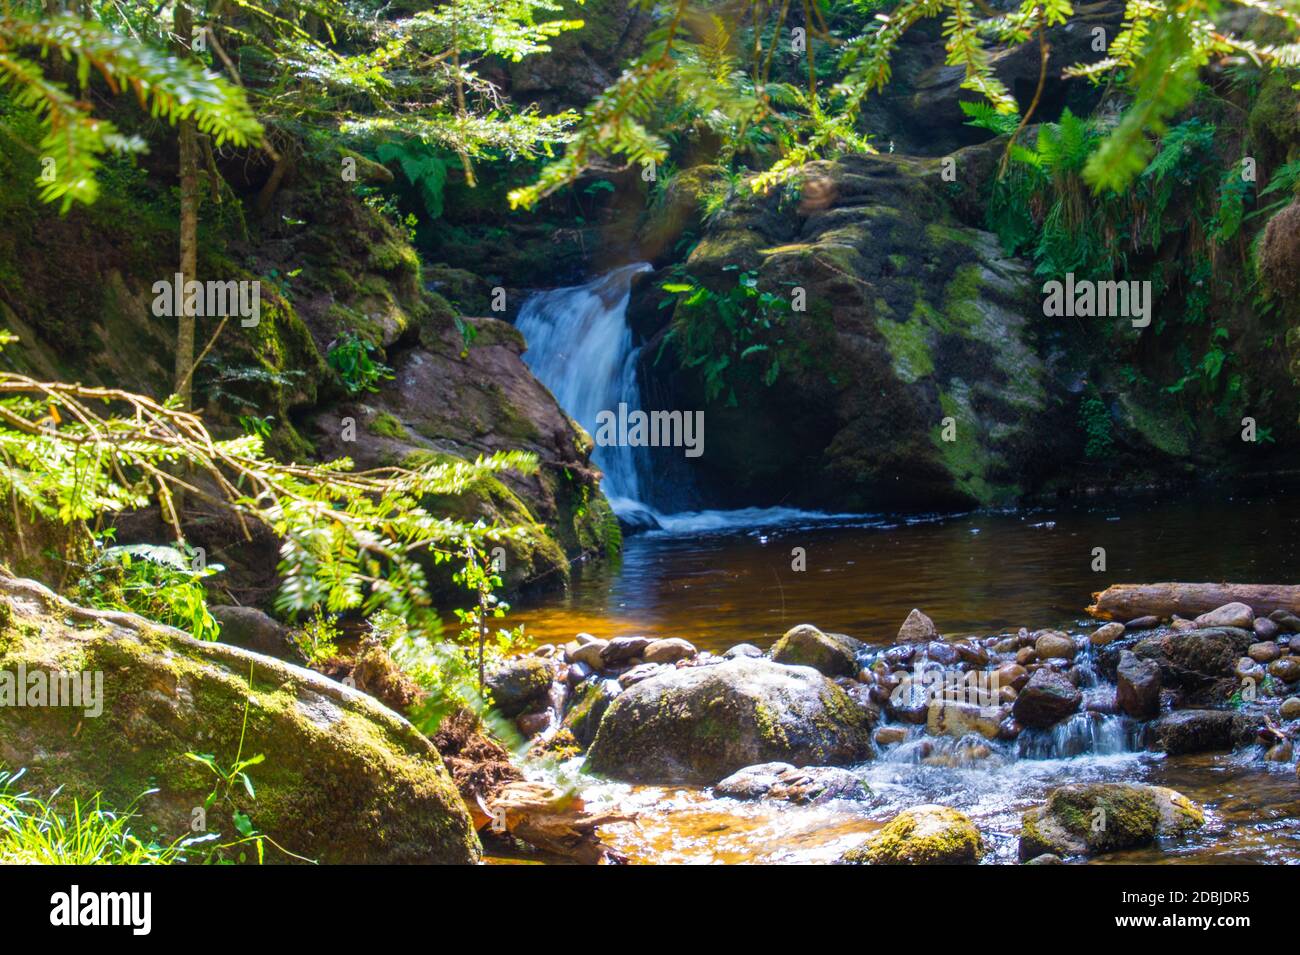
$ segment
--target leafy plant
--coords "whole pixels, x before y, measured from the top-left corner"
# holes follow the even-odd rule
[[[447,181],[448,167],[446,160],[428,145],[417,140],[387,141],[376,148],[376,156],[383,163],[398,162],[404,176],[420,197],[425,212],[429,219],[439,219],[443,212],[443,192]]]
[[[92,606],[102,609],[121,609],[137,613],[149,619],[187,631],[197,639],[218,640],[221,626],[208,610],[206,595],[201,581],[225,569],[220,564],[196,566],[193,556],[173,547],[137,544],[107,547],[86,570],[76,587]]]
[[[291,631],[290,638],[306,660],[309,666],[321,664],[339,654],[337,643],[340,633],[335,616],[324,614],[318,607],[303,624]]]
[[[355,395],[365,392],[378,392],[378,382],[393,379],[393,370],[374,358],[378,351],[372,344],[358,337],[354,332],[347,331],[328,350],[326,358],[328,364],[338,372],[349,394]]]
[[[1112,426],[1110,413],[1096,391],[1092,390],[1080,401],[1079,420],[1085,435],[1085,455],[1090,459],[1104,459],[1110,456],[1113,450]]]

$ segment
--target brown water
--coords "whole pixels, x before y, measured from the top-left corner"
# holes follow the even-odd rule
[[[1300,499],[1277,497],[1242,501],[1146,500],[1125,506],[969,514],[945,519],[869,517],[819,521],[785,515],[791,523],[778,527],[741,526],[709,531],[708,525],[723,522],[717,515],[679,520],[681,531],[629,537],[622,560],[578,568],[569,592],[518,605],[513,617],[539,642],[565,642],[582,630],[600,637],[659,634],[685,637],[703,649],[721,650],[742,641],[766,647],[790,627],[803,621],[875,643],[890,643],[911,608],[923,608],[945,634],[988,633],[1021,626],[1036,628],[1082,618],[1091,593],[1115,582],[1186,581],[1293,582],[1300,577]],[[1093,572],[1093,549],[1105,549],[1106,571]],[[792,570],[794,548],[805,550],[806,570]]]
[[[704,649],[721,650],[742,641],[767,646],[790,626],[804,621],[880,644],[890,643],[910,608],[920,606],[949,634],[990,633],[1021,626],[1071,625],[1082,618],[1091,593],[1113,582],[1172,580],[1293,583],[1300,575],[1300,501],[1283,497],[1236,500],[1145,500],[1125,506],[971,514],[943,519],[868,518],[815,520],[785,514],[784,525],[713,527],[732,519],[712,515],[678,520],[676,531],[630,538],[622,562],[583,569],[568,592],[516,610],[537,642],[565,641],[581,630],[605,637],[629,634],[683,635]],[[1021,814],[1055,786],[1078,781],[1130,780],[1174,787],[1205,806],[1208,825],[1186,841],[1102,857],[1099,862],[1300,863],[1300,788],[1293,765],[1263,763],[1260,750],[1170,758],[1134,750],[1133,725],[1118,717],[1078,716],[1051,737],[985,746],[976,757],[962,741],[929,739],[930,752],[921,749],[922,731],[854,769],[873,790],[870,801],[810,807],[714,798],[708,789],[638,787],[586,779],[588,804],[638,812],[637,822],[605,827],[605,838],[637,862],[830,862],[904,808],[934,801],[970,814],[992,846],[986,862],[1014,862]],[[1107,571],[1091,570],[1097,546],[1106,550]],[[806,571],[793,570],[791,550],[806,552]]]

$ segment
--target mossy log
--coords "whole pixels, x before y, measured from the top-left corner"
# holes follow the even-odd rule
[[[1300,586],[1274,584],[1187,583],[1155,583],[1151,584],[1117,584],[1093,595],[1093,602],[1086,611],[1094,617],[1123,622],[1145,616],[1170,617],[1174,615],[1190,618],[1230,603],[1238,602],[1250,606],[1258,616],[1280,609],[1300,613]]]

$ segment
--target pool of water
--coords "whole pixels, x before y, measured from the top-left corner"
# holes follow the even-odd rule
[[[1164,581],[1294,582],[1300,574],[1300,498],[1277,495],[1238,500],[1222,495],[1216,498],[1145,499],[1126,504],[937,517],[816,516],[787,511],[678,515],[666,530],[627,538],[622,559],[576,568],[570,590],[517,604],[513,615],[539,643],[568,641],[580,630],[602,637],[655,634],[686,637],[702,649],[721,650],[742,641],[766,647],[794,624],[806,622],[874,643],[890,643],[912,607],[924,609],[944,634],[989,633],[1024,626],[1034,629],[1081,618],[1092,593],[1112,583]],[[1104,549],[1105,570],[1093,570],[1098,548]]]

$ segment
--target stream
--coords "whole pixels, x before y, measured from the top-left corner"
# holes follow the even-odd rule
[[[889,645],[912,607],[924,609],[945,636],[982,635],[1055,627],[1079,634],[1091,593],[1115,582],[1176,581],[1290,582],[1300,576],[1300,500],[1276,495],[1239,496],[1228,486],[1172,497],[1148,495],[1102,505],[922,516],[813,514],[781,508],[667,513],[639,495],[646,464],[627,448],[597,448],[608,494],[620,515],[651,513],[656,529],[627,537],[621,559],[576,568],[569,590],[520,601],[512,614],[537,644],[566,642],[582,631],[603,638],[632,635],[686,638],[700,649],[720,653],[742,641],[766,649],[790,627],[805,622],[879,646]],[[1171,757],[1141,749],[1139,728],[1126,717],[1080,713],[1051,730],[1025,734],[1013,742],[928,737],[920,726],[871,761],[850,768],[870,786],[871,799],[802,806],[779,801],[715,798],[709,788],[634,786],[581,776],[581,756],[562,767],[563,776],[578,775],[589,807],[637,813],[637,820],[602,829],[611,845],[638,862],[830,862],[903,809],[936,801],[971,815],[991,845],[985,863],[1014,863],[1021,814],[1055,786],[1080,781],[1134,781],[1174,787],[1204,807],[1208,824],[1185,842],[1109,854],[1093,862],[1300,862],[1300,795],[1294,763],[1267,763],[1260,749]],[[524,307],[519,324],[531,346],[524,357],[576,419],[591,432],[596,412],[636,397],[635,346],[623,320],[629,282],[639,267],[627,267],[579,288],[540,293]],[[1103,548],[1105,569],[1093,568]]]

